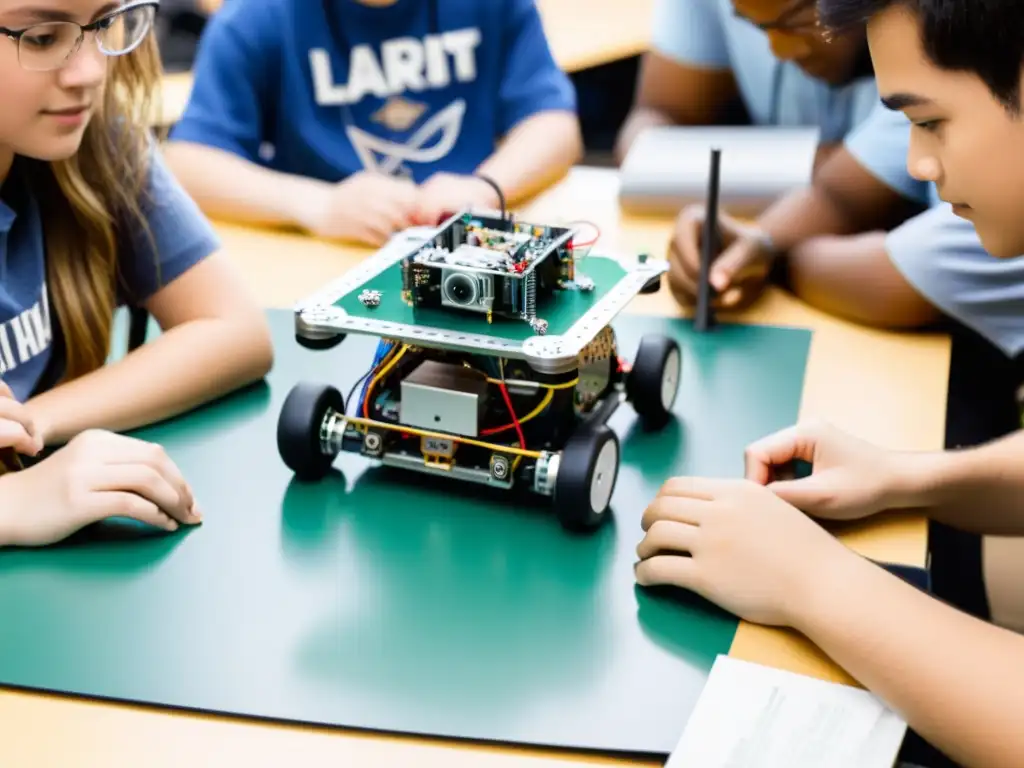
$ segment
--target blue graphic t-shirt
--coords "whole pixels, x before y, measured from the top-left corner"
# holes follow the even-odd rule
[[[196,54],[193,94],[182,118],[172,131],[171,138],[214,146],[283,172],[335,183],[362,169],[409,177],[420,183],[436,171],[470,174],[495,150],[497,140],[523,119],[542,110],[576,110],[574,86],[553,59],[533,0],[397,0],[392,5],[373,7],[354,0],[229,0],[208,23]]]
[[[51,304],[47,289],[44,243],[44,212],[32,195],[23,172],[17,162],[0,189],[0,377],[12,390],[17,400],[24,402],[35,392],[49,364],[60,367],[62,350],[53,346],[58,317]],[[158,153],[154,152],[150,166],[148,187],[142,205],[150,231],[149,236],[140,230],[131,234],[127,245],[120,253],[120,301],[139,304],[218,248],[219,242],[212,228],[166,167]]]

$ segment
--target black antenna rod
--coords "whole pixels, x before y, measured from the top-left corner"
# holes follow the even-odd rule
[[[712,147],[711,154],[704,225],[701,241],[701,247],[697,303],[694,321],[695,327],[698,331],[706,331],[716,323],[711,302],[714,292],[710,282],[711,265],[720,253],[721,248],[720,244],[721,240],[718,219],[721,149]]]

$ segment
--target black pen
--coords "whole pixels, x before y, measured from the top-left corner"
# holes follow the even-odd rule
[[[711,154],[705,215],[701,245],[697,302],[694,323],[697,331],[704,331],[710,328],[715,322],[711,301],[713,292],[710,282],[711,263],[719,256],[721,239],[718,221],[721,149],[712,147]]]

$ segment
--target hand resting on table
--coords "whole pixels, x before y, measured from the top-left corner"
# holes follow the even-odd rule
[[[160,446],[129,437],[100,430],[89,430],[75,437],[65,446],[34,466],[0,476],[0,546],[43,546],[62,540],[85,526],[112,517],[130,518],[173,532],[181,524],[190,525],[200,523],[201,515],[188,485],[177,468]]]

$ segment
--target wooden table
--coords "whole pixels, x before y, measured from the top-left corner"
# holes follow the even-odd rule
[[[652,30],[653,0],[536,0],[553,54],[559,65],[567,72],[574,72],[643,53],[649,46]],[[163,92],[156,126],[168,127],[178,120],[187,104],[192,85],[192,73],[185,72],[168,75],[163,78]]]
[[[259,724],[232,718],[185,713],[170,714],[137,706],[105,704],[37,694],[5,692],[0,693],[0,720],[4,725],[4,738],[0,740],[0,764],[23,767],[98,768],[229,765],[268,766],[296,763],[306,766],[332,766],[446,768],[563,768],[599,765],[637,765],[620,760],[522,748],[457,745],[444,741],[294,726]],[[779,291],[770,291],[761,302],[737,318],[747,322],[807,327],[813,331],[800,417],[820,416],[860,436],[893,448],[938,450],[943,446],[946,388],[951,347],[945,336],[894,334],[854,326],[811,309]],[[219,225],[226,246],[242,266],[250,284],[265,305],[286,308],[363,258],[368,250],[333,245],[298,236]],[[622,217],[615,201],[616,179],[608,170],[576,169],[566,180],[519,212],[555,223],[584,217],[602,228],[601,248],[641,250],[663,255],[671,223],[665,219]],[[829,679],[852,682],[814,647],[793,633],[740,623],[730,655]],[[926,523],[918,517],[894,516],[851,527],[842,536],[849,545],[870,557],[919,565],[925,561]],[[665,288],[660,294],[638,297],[630,312],[679,313]],[[167,642],[188,642],[187,635]],[[159,663],[159,649],[154,649],[154,664]]]

